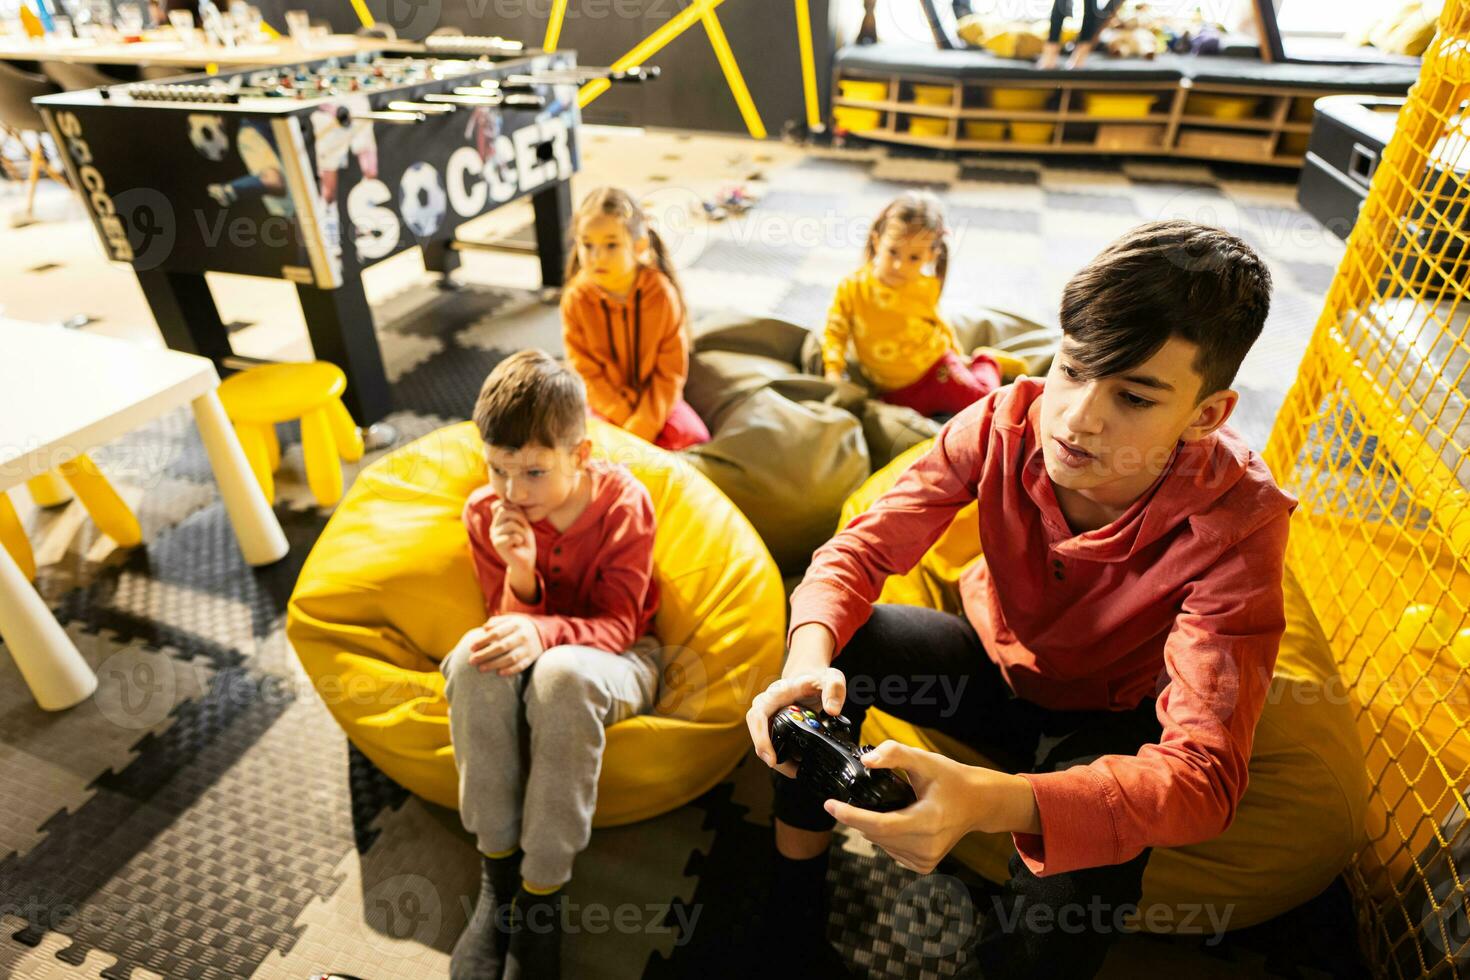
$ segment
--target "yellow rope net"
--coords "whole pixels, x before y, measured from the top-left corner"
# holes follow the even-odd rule
[[[1300,501],[1287,558],[1330,639],[1358,720],[1373,791],[1364,846],[1350,872],[1368,956],[1379,973],[1392,977],[1470,978],[1470,924],[1467,920],[1470,838],[1466,799],[1470,789],[1470,440],[1470,274],[1470,0],[1448,0],[1436,36],[1382,158],[1299,371],[1265,451],[1274,474]]]

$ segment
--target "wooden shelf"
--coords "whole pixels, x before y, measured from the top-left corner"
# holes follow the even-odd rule
[[[838,72],[835,78],[886,82],[890,94],[901,93],[910,84],[946,86],[955,94],[955,104],[941,106],[894,100],[864,100],[834,97],[832,105],[884,112],[883,127],[851,134],[856,138],[950,151],[971,151],[1022,154],[1075,153],[1163,157],[1300,168],[1305,155],[1281,153],[1207,153],[1178,144],[1181,127],[1259,133],[1264,147],[1277,147],[1285,136],[1311,133],[1312,122],[1291,118],[1292,110],[1303,102],[1334,93],[1284,87],[1182,82],[1141,81],[996,79],[974,80],[940,76],[874,71]],[[1188,98],[1192,93],[1252,95],[1264,100],[1270,115],[1233,119],[1184,113]],[[1156,92],[1163,110],[1141,115],[1088,115],[1082,110],[1085,93]],[[973,140],[962,137],[964,121],[1009,123],[1049,123],[1055,126],[1051,139],[1041,143],[1009,140]],[[1155,146],[1123,147],[1076,139],[1082,125],[1129,125],[1163,127],[1162,142]],[[1056,108],[1009,110],[964,104],[964,100],[977,101],[990,89],[1029,89],[1055,93]],[[900,129],[898,115],[953,120],[953,136],[916,136]]]
[[[1274,131],[1282,127],[1271,119],[1264,119],[1257,117],[1249,117],[1237,119],[1227,119],[1211,116],[1187,115],[1180,115],[1180,125],[1219,128],[1270,131]]]
[[[1039,122],[1168,124],[1172,117],[1167,113],[1152,113],[1145,115],[1104,116],[1088,114],[1078,111],[1057,109],[1041,110],[1004,110],[973,107],[939,106],[908,102],[860,100],[837,97],[832,103],[837,106],[895,112],[940,118],[958,118],[964,120],[995,121],[1035,121]]]
[[[1153,113],[1143,116],[1105,116],[1069,111],[1058,120],[1070,124],[1085,124],[1089,123],[1110,124],[1115,123],[1149,125],[1167,124],[1172,118],[1168,113]]]
[[[959,111],[953,106],[928,105],[885,100],[859,100],[838,97],[833,100],[833,104],[837,106],[885,111],[889,111],[946,118],[955,118]]]

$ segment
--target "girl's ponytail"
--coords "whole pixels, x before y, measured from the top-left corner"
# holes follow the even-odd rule
[[[645,231],[658,269],[667,279],[671,285],[678,300],[685,331],[687,336],[689,315],[682,288],[666,247],[661,237],[650,224]]]

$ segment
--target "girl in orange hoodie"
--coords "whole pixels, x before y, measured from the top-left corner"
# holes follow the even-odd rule
[[[683,297],[663,243],[631,196],[620,189],[605,187],[588,194],[572,219],[572,243],[561,304],[564,346],[569,362],[584,380],[591,413],[665,449],[678,450],[710,440],[706,425],[681,397],[689,368],[689,343]]]

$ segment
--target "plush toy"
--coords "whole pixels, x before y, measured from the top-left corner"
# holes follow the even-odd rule
[[[1102,47],[1110,56],[1129,58],[1152,58],[1167,46],[1163,36],[1169,25],[1166,19],[1150,10],[1147,4],[1140,3],[1131,6],[1115,17],[1109,26],[1101,32],[1099,40]]]
[[[1045,21],[1018,21],[971,13],[959,19],[956,33],[971,47],[982,48],[1000,57],[1033,59],[1041,53],[1047,37],[1047,25]],[[1077,27],[1069,22],[1063,33],[1064,43],[1076,39]]]
[[[1426,9],[1427,5],[1417,0],[1408,0],[1382,17],[1370,22],[1359,31],[1350,33],[1347,38],[1351,43],[1370,45],[1389,53],[1420,57],[1431,42],[1436,31],[1436,17]]]

